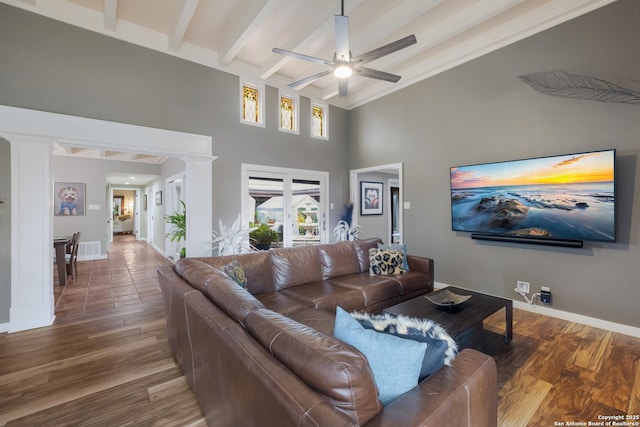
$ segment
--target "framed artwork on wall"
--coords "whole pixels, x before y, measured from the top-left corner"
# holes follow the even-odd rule
[[[156,205],[162,205],[162,191],[157,191],[155,194],[155,201]]]
[[[360,181],[360,215],[382,215],[383,211],[383,182],[376,182]]]
[[[60,182],[55,182],[54,187],[54,216],[81,216],[85,215],[85,183]]]
[[[146,193],[143,197],[143,210],[146,211],[147,211],[147,202],[148,204],[147,197],[147,196]]]

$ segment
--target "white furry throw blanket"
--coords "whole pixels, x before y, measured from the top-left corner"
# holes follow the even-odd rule
[[[361,312],[352,312],[352,317],[357,320],[364,326],[370,329],[399,336],[404,336],[408,338],[412,336],[419,336],[442,340],[446,342],[448,347],[445,353],[444,365],[450,366],[458,352],[457,344],[441,326],[432,320],[416,318],[402,315],[397,316],[387,313],[377,315]]]

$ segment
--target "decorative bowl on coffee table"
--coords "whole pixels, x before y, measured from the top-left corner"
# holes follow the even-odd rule
[[[434,293],[425,295],[425,298],[430,301],[430,302],[439,306],[448,307],[458,305],[470,299],[473,295],[460,295],[452,292],[448,290],[443,291],[438,293]]]

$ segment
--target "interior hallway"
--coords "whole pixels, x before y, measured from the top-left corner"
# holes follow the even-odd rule
[[[78,261],[78,274],[75,281],[67,279],[67,284],[63,287],[58,286],[57,271],[54,275],[55,314],[57,319],[72,318],[88,314],[107,313],[120,308],[134,306],[141,303],[161,301],[161,295],[157,279],[156,270],[159,265],[167,265],[171,263],[144,241],[135,241],[135,235],[130,234],[114,235],[114,242],[110,245],[107,259],[91,261]]]

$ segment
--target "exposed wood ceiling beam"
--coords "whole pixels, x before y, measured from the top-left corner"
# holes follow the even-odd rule
[[[173,32],[169,38],[168,47],[171,50],[178,50],[181,44],[185,34],[191,22],[200,0],[185,0],[183,7]]]
[[[262,7],[255,6],[244,14],[244,17],[239,26],[237,31],[229,37],[227,44],[221,51],[221,65],[228,65],[240,51],[254,33],[277,8],[281,6],[282,0],[268,0],[266,4]]]
[[[114,31],[116,30],[117,16],[117,0],[104,0],[104,23],[105,29],[109,30]]]
[[[419,55],[424,54],[435,46],[439,45],[470,29],[523,2],[525,0],[474,0],[469,6],[461,3],[448,3],[442,6],[451,10],[446,10],[447,16],[424,25],[420,25],[415,34],[418,40],[418,44],[404,51],[399,51],[387,57],[378,60],[381,69],[393,72],[393,67],[409,61]],[[324,87],[323,99],[327,100],[338,95],[337,85]],[[350,84],[350,89],[355,89],[366,84],[364,80],[359,83]],[[411,77],[405,71],[403,78]],[[385,85],[384,83],[380,83],[375,86]]]

